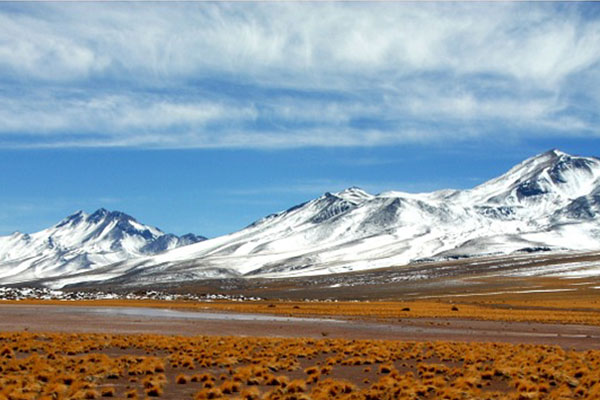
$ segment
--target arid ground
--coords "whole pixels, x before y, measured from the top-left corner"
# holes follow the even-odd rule
[[[282,286],[281,281],[261,290],[253,286],[248,293],[263,296],[261,301],[213,301],[103,300],[77,301],[41,300],[0,301],[0,357],[0,400],[34,399],[157,398],[174,399],[234,398],[255,399],[493,399],[549,399],[600,398],[600,278],[578,278],[494,277],[475,274],[471,276],[440,278],[420,286],[396,284],[381,285],[382,293],[375,292],[378,285],[368,284],[333,288],[342,300],[298,300],[325,289]],[[362,301],[346,300],[353,294]],[[279,297],[276,293],[294,294]]]

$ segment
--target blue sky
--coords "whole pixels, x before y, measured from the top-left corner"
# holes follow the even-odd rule
[[[237,230],[263,216],[328,192],[355,185],[374,193],[387,190],[426,191],[444,188],[469,188],[501,173],[522,159],[552,148],[583,155],[600,155],[600,4],[596,3],[249,3],[45,3],[0,3],[0,234],[39,231],[80,208],[90,212],[100,207],[121,210],[166,231],[214,236]]]

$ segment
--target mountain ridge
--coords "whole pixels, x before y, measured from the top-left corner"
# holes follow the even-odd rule
[[[157,228],[142,224],[126,213],[101,208],[90,214],[79,210],[50,227],[31,234],[16,232],[10,235],[0,237],[0,281],[10,283],[39,278],[80,272],[84,270],[93,270],[97,267],[135,257],[155,254],[172,248],[197,242],[207,238],[190,234],[179,237],[172,234],[166,234]]]
[[[262,218],[237,232],[153,254],[122,259],[89,272],[81,271],[52,281],[55,287],[86,281],[116,281],[131,285],[196,280],[252,277],[271,278],[318,275],[405,265],[427,259],[434,260],[536,251],[596,250],[600,249],[600,158],[574,156],[554,149],[525,160],[498,177],[466,190],[447,189],[426,193],[384,192],[374,195],[354,186],[337,193],[327,192],[316,198]]]

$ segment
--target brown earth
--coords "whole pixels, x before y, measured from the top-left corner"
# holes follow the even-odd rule
[[[50,364],[63,365],[67,374],[80,373],[83,398],[98,398],[84,391],[86,382],[93,382],[97,391],[112,387],[120,399],[133,390],[137,396],[146,396],[145,378],[130,374],[133,366],[154,359],[164,365],[163,399],[191,399],[204,386],[190,379],[192,374],[209,373],[217,377],[216,388],[232,384],[236,367],[227,367],[229,355],[237,354],[237,366],[242,369],[257,362],[269,371],[274,363],[289,366],[274,373],[287,375],[275,388],[262,381],[256,385],[263,399],[281,398],[279,391],[289,391],[285,379],[303,381],[311,398],[345,398],[348,380],[359,395],[401,393],[397,398],[464,398],[466,392],[473,398],[600,398],[600,352],[600,277],[570,279],[510,276],[517,268],[514,257],[462,260],[331,276],[268,281],[258,279],[193,283],[168,290],[183,293],[225,293],[258,296],[270,300],[246,302],[148,301],[111,300],[70,302],[38,300],[0,302],[0,400],[11,390],[29,400],[34,392],[24,393],[25,382],[40,393],[52,382],[40,383],[38,373]],[[537,256],[525,259],[527,266],[541,267],[568,262],[600,262],[600,253]],[[325,365],[333,354],[338,358],[330,372],[318,384],[307,379],[306,368]],[[112,379],[110,371],[89,371],[99,358],[95,352],[126,369]],[[187,369],[183,360],[192,357],[217,363]],[[334,299],[347,301],[323,302],[301,301],[306,298]],[[486,262],[495,266],[491,274]],[[385,353],[397,347],[397,354]],[[239,394],[233,393],[225,398],[235,398]],[[418,275],[431,277],[419,281]],[[379,370],[385,365],[391,372]]]
[[[128,281],[127,277],[101,282],[84,283],[72,286],[72,290],[136,291],[155,290],[183,294],[210,294],[219,293],[233,295],[256,296],[266,299],[302,300],[307,299],[368,300],[396,300],[419,299],[473,293],[507,291],[518,289],[535,289],[539,283],[553,282],[561,286],[576,282],[591,282],[589,287],[600,286],[600,277],[585,279],[569,279],[541,278],[535,275],[545,275],[544,270],[571,266],[575,271],[578,263],[600,263],[600,252],[574,252],[552,253],[541,252],[530,254],[523,253],[500,256],[487,256],[441,261],[424,261],[407,265],[360,271],[301,277],[273,279],[259,278],[204,279],[196,281],[174,282],[160,282],[153,285],[142,285]],[[530,274],[523,271],[535,271]]]
[[[118,308],[94,307],[76,307],[49,305],[0,305],[0,331],[57,332],[75,333],[96,332],[115,334],[127,334],[148,333],[191,336],[200,335],[275,337],[341,338],[348,339],[381,339],[418,341],[496,342],[555,345],[579,350],[600,349],[600,327],[562,324],[545,324],[530,322],[486,321],[455,318],[404,318],[396,320],[379,321],[365,318],[347,318],[323,319],[273,317],[247,314],[178,312],[173,316],[152,315],[152,310],[143,308],[120,308],[121,312],[127,312],[129,315],[114,313]]]

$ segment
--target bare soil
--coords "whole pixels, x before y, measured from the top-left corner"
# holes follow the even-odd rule
[[[417,341],[503,342],[517,344],[535,344],[554,345],[577,350],[600,349],[600,326],[549,324],[524,322],[483,321],[452,318],[403,318],[399,320],[376,321],[364,318],[320,320],[314,319],[292,318],[281,320],[246,320],[224,319],[227,313],[218,313],[219,319],[195,319],[183,317],[153,317],[137,315],[115,315],[93,312],[81,307],[46,305],[0,305],[0,331],[10,331],[125,334],[148,333],[191,336],[204,335],[272,337],[342,338],[347,339],[379,339]]]

